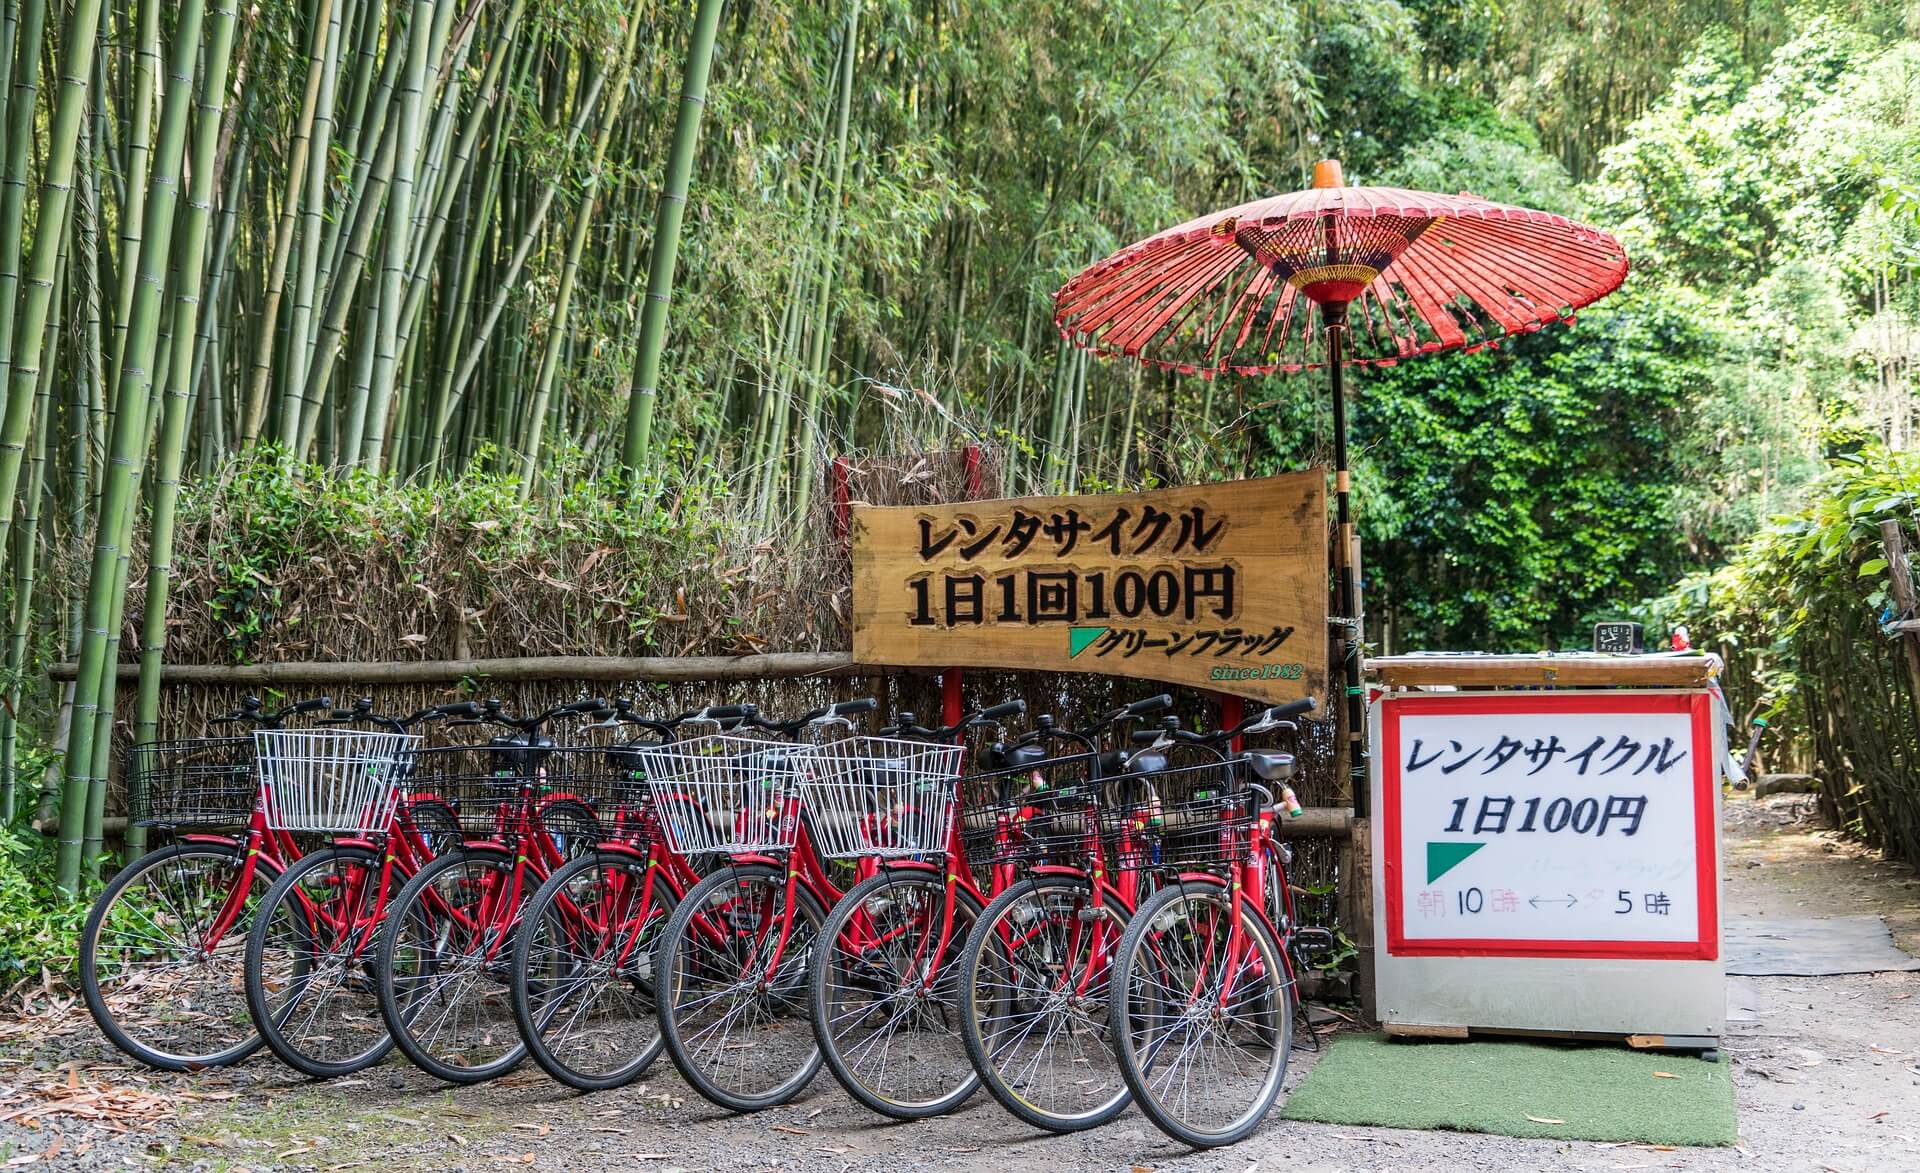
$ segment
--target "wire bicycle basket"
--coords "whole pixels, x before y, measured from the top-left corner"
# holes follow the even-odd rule
[[[956,784],[964,751],[963,746],[867,736],[858,736],[805,748],[795,755],[817,848],[826,858],[899,857],[945,854],[958,793]]]
[[[125,760],[129,820],[141,826],[218,830],[245,826],[256,804],[257,785],[254,742],[249,736],[168,739],[131,746]]]
[[[1110,795],[1100,814],[1102,836],[1109,861],[1116,870],[1216,870],[1247,858],[1252,811],[1244,757],[1166,769],[1143,775],[1118,775],[1101,780]]]
[[[672,849],[683,856],[711,853],[730,854],[791,849],[797,837],[799,820],[783,817],[784,800],[796,779],[796,758],[810,748],[789,743],[725,734],[712,734],[662,745],[632,747],[644,767],[656,818]]]
[[[421,748],[408,755],[408,785],[413,794],[438,798],[453,809],[462,832],[473,837],[511,833],[523,816],[544,823],[551,834],[589,834],[597,838],[640,839],[648,797],[644,785],[634,776],[637,767],[623,747],[527,745],[486,742]]]
[[[1098,789],[1094,781],[1096,760],[1093,754],[1082,753],[1055,757],[969,776],[960,784],[963,797],[962,831],[968,866],[1058,864],[1077,865],[1084,861],[1088,838],[1098,827]]]
[[[267,825],[279,831],[341,834],[384,831],[391,819],[407,773],[405,755],[422,740],[418,734],[333,728],[297,730],[255,730],[253,737]]]

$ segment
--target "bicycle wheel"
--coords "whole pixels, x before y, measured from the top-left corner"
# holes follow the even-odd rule
[[[527,902],[512,961],[512,1005],[522,1038],[535,1061],[556,1080],[583,1091],[610,1090],[633,1082],[658,1056],[663,1045],[654,1004],[656,947],[677,901],[661,869],[651,867],[647,859],[622,852],[605,850],[576,859],[557,870]]]
[[[247,893],[236,909],[227,907],[244,872],[246,849],[233,843],[179,843],[145,855],[117,875],[99,895],[84,925],[78,959],[83,995],[93,1018],[116,1048],[147,1065],[166,1071],[183,1072],[235,1063],[257,1050],[263,1043],[247,1011],[242,979],[247,937],[258,902],[279,875],[278,865],[257,854]]]
[[[1010,1112],[1035,1127],[1058,1133],[1081,1131],[1110,1121],[1124,1109],[1130,1096],[1113,1053],[1107,1019],[1109,1007],[1106,984],[1113,952],[1125,925],[1125,910],[1111,897],[1095,906],[1089,879],[1067,875],[1045,875],[1018,882],[986,906],[965,953],[961,1023],[968,1053],[985,1086]]]
[[[960,1036],[958,988],[962,954],[982,908],[969,889],[955,887],[951,923],[947,923],[947,888],[943,873],[891,867],[853,887],[834,907],[821,930],[822,947],[815,950],[811,976],[813,1028],[828,1068],[852,1097],[879,1113],[900,1120],[922,1119],[952,1111],[974,1094],[980,1084]]]
[[[807,1004],[809,964],[826,911],[805,887],[797,888],[788,939],[781,945],[781,925],[787,910],[785,871],[772,865],[750,864],[724,867],[686,892],[664,931],[655,965],[665,985],[657,1012],[668,1053],[686,1081],[712,1102],[741,1113],[788,1103],[808,1085],[823,1061],[812,1032]]]
[[[381,1016],[373,972],[375,931],[380,912],[381,855],[365,847],[336,846],[311,853],[287,869],[263,898],[248,940],[246,959],[246,997],[253,1020],[270,1048],[284,1063],[316,1079],[348,1075],[379,1062],[392,1048],[392,1040]]]
[[[515,885],[515,858],[501,848],[466,846],[427,864],[400,891],[381,926],[376,972],[383,1019],[403,1053],[423,1070],[447,1082],[471,1085],[511,1071],[526,1054],[511,1011],[510,972],[514,936],[520,912]]]
[[[1185,882],[1160,890],[1138,910],[1117,950],[1110,1020],[1126,1024],[1117,1034],[1115,1049],[1124,1078],[1144,1113],[1165,1133],[1197,1149],[1233,1144],[1254,1132],[1280,1094],[1292,1042],[1294,994],[1291,972],[1271,931],[1258,911],[1243,904],[1235,932],[1233,897],[1222,884]]]

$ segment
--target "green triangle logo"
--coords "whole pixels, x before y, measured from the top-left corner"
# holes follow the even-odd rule
[[[1427,883],[1431,883],[1485,846],[1485,842],[1427,842]]]
[[[1069,650],[1070,658],[1076,657],[1094,642],[1111,630],[1106,626],[1073,626],[1069,633]]]

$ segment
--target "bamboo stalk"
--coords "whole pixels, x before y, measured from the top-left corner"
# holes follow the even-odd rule
[[[658,380],[684,207],[705,103],[705,94],[716,32],[724,0],[699,0],[682,85],[681,102],[655,227],[635,370],[629,402],[623,462],[630,469],[640,469],[649,452]]]
[[[9,375],[13,362],[13,335],[19,286],[24,226],[24,208],[38,88],[39,55],[44,33],[45,0],[22,0],[15,39],[0,46],[0,58],[9,56],[3,51],[11,45],[16,63],[11,69],[6,125],[7,136],[0,171],[0,400],[4,400],[12,384]]]
[[[326,60],[334,0],[317,0],[311,26],[307,76],[301,109],[291,147],[287,173],[289,177],[279,213],[271,271],[256,324],[252,371],[241,432],[242,441],[250,443],[261,434],[268,406],[268,382],[271,373],[277,321],[298,220],[301,190]]]
[[[93,763],[104,748],[94,744],[102,731],[95,728],[110,642],[117,633],[109,629],[121,554],[131,528],[140,457],[145,448],[152,381],[148,372],[159,343],[159,304],[166,277],[187,119],[192,104],[194,67],[199,54],[203,0],[182,0],[178,11],[159,130],[154,147],[139,270],[109,440],[110,462],[102,487],[80,655],[69,763]],[[90,765],[77,777],[70,764],[61,801],[62,829],[56,859],[56,884],[65,891],[77,891],[81,874],[83,825],[96,833],[104,811],[105,781]],[[97,0],[78,0],[77,11]]]
[[[160,697],[158,670],[166,647],[168,597],[171,583],[175,513],[187,438],[188,388],[192,378],[193,348],[184,341],[196,337],[204,272],[205,239],[214,188],[214,163],[223,117],[227,70],[235,24],[234,0],[214,0],[209,43],[205,55],[205,76],[192,153],[191,184],[178,251],[178,284],[174,303],[172,363],[166,383],[153,496],[147,579],[142,629],[141,672],[135,730],[136,743],[148,743],[156,737]],[[134,826],[126,836],[127,853],[130,860],[144,849],[144,827]]]
[[[359,460],[378,472],[383,466],[387,415],[393,396],[403,304],[403,288],[412,237],[415,170],[418,160],[425,76],[434,30],[435,0],[414,0],[409,21],[398,114],[399,132],[383,237],[384,256],[381,280],[383,284],[371,382]]]
[[[7,550],[21,464],[44,347],[44,333],[49,314],[54,275],[60,261],[69,207],[73,168],[97,41],[93,34],[100,15],[100,0],[74,0],[62,40],[64,54],[57,98],[47,130],[43,181],[21,312],[14,324],[14,336],[23,341],[7,374],[8,387],[4,419],[0,421],[0,553]]]

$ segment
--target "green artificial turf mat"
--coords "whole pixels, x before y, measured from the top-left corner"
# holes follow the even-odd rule
[[[1339,1038],[1287,1101],[1283,1112],[1288,1119],[1348,1125],[1479,1132],[1520,1137],[1698,1146],[1734,1144],[1738,1136],[1729,1066],[1678,1054],[1640,1052],[1616,1046],[1542,1043],[1514,1040],[1430,1041],[1391,1040],[1379,1035],[1350,1035]]]

